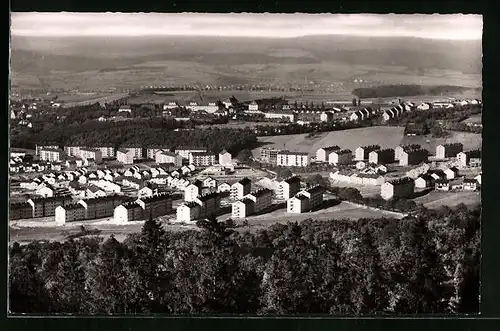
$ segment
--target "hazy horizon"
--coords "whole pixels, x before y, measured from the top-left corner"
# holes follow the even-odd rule
[[[11,36],[28,37],[104,37],[108,36],[119,37],[173,37],[180,36],[213,37],[281,38],[294,38],[310,36],[348,36],[371,37],[408,37],[445,40],[482,40],[482,16],[455,14],[445,15],[435,14],[431,15],[415,14],[408,15],[390,14],[351,14],[347,15],[335,14],[218,14],[184,13],[171,14],[155,13],[62,13],[11,13]]]

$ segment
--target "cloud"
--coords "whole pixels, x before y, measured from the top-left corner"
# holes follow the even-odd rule
[[[63,13],[11,13],[11,35],[36,36],[135,36],[158,35],[269,37],[281,37],[285,38],[309,35],[332,35],[336,34],[370,36],[406,36],[441,39],[482,39],[482,15],[398,15],[352,14],[348,15],[332,14],[211,14],[189,13],[170,14],[152,13]]]

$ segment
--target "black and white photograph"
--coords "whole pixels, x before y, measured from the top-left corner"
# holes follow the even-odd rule
[[[412,14],[146,13],[10,12],[9,131],[9,182],[8,315],[13,316],[143,315],[192,316],[451,316],[480,314],[482,131],[482,15],[469,14]]]

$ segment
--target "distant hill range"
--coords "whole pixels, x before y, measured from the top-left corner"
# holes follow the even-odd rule
[[[33,75],[46,75],[59,72],[68,72],[75,73],[96,70],[106,72],[123,70],[119,68],[135,65],[144,70],[155,70],[150,66],[141,67],[142,63],[158,61],[179,61],[199,64],[210,69],[217,67],[215,73],[226,74],[221,68],[230,67],[236,70],[238,66],[259,65],[264,78],[266,65],[287,65],[288,71],[292,65],[297,65],[297,71],[303,67],[319,68],[306,75],[309,79],[322,78],[321,68],[330,65],[361,66],[379,67],[384,66],[400,67],[412,74],[424,75],[427,70],[441,69],[470,74],[481,74],[482,66],[482,48],[481,41],[448,41],[413,38],[352,37],[344,36],[314,36],[284,39],[252,38],[178,37],[120,37],[106,38],[102,37],[52,38],[11,36],[11,68],[14,73]],[[238,77],[236,73],[229,76]]]

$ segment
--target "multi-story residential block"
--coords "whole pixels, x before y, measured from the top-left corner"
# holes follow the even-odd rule
[[[133,164],[134,156],[134,151],[125,149],[119,149],[117,152],[116,157],[118,162],[120,162],[123,164]]]
[[[288,122],[293,123],[295,120],[295,113],[294,113],[291,111],[270,111],[272,112],[268,112],[264,113],[264,118],[269,119],[280,119],[290,121]]]
[[[80,151],[80,155],[79,155],[82,159],[93,160],[97,163],[101,163],[102,161],[102,152],[99,150],[101,149],[91,148],[81,148]]]
[[[159,164],[172,164],[176,167],[182,167],[182,165],[183,159],[181,155],[177,154],[167,151],[158,151],[155,156],[155,162]]]
[[[308,153],[304,152],[284,151],[280,151],[277,155],[277,165],[282,166],[288,166],[305,167],[309,166],[310,162],[309,158]]]
[[[78,203],[82,205],[85,209],[85,219],[97,219],[102,218],[109,217],[113,216],[114,208],[121,204],[126,197],[115,195],[110,196],[86,199],[79,200]]]
[[[358,161],[363,161],[368,159],[369,158],[369,154],[374,151],[380,150],[380,146],[378,145],[371,145],[367,146],[361,146],[355,149],[355,160]]]
[[[59,146],[57,145],[36,145],[35,155],[40,155],[40,150],[46,149],[53,150],[59,150]]]
[[[237,219],[244,218],[249,216],[254,213],[255,202],[252,199],[248,198],[243,198],[243,199],[236,201],[232,203],[232,210],[231,217]]]
[[[425,189],[426,188],[433,187],[435,182],[435,180],[431,175],[427,174],[421,174],[420,176],[415,179],[415,188]]]
[[[224,192],[229,192],[231,189],[231,185],[227,183],[222,183],[217,185],[217,192],[221,193]]]
[[[199,180],[195,180],[194,182],[186,186],[184,190],[184,201],[189,202],[189,201],[193,201],[200,195],[202,191],[203,183]]]
[[[320,118],[321,122],[329,123],[333,121],[334,117],[334,112],[330,111],[325,111],[321,113]]]
[[[346,165],[352,163],[353,155],[352,156],[352,151],[348,149],[344,150],[335,151],[331,152],[328,157],[328,162],[329,164],[340,165]]]
[[[34,218],[54,216],[55,214],[55,209],[59,206],[64,206],[69,204],[72,202],[72,198],[69,196],[54,196],[56,197],[40,198],[32,198],[26,201],[31,205],[32,211],[32,217]]]
[[[193,201],[189,201],[191,202],[184,202],[179,205],[176,212],[177,214],[177,221],[180,222],[190,222],[196,220],[200,218],[201,210],[201,206],[197,203]]]
[[[83,146],[64,146],[64,151],[67,156],[70,157],[80,156],[80,151],[82,147]]]
[[[436,158],[439,159],[443,159],[452,157],[456,157],[459,153],[463,151],[463,144],[459,143],[450,143],[446,144],[441,144],[436,147]]]
[[[222,165],[232,165],[232,155],[228,152],[225,150],[224,150],[219,153],[219,164]]]
[[[96,149],[100,150],[103,159],[104,158],[114,158],[115,156],[115,148],[111,146],[99,146],[101,147],[96,147]]]
[[[120,223],[124,223],[132,221],[142,220],[145,218],[145,214],[144,210],[140,204],[134,201],[135,202],[127,202],[119,205],[114,208],[113,213],[113,217],[115,222]]]
[[[45,161],[54,162],[62,162],[64,157],[64,153],[62,150],[58,149],[40,149],[39,152],[40,159]]]
[[[370,163],[381,165],[392,163],[395,161],[395,153],[394,149],[383,149],[381,150],[376,150],[369,153],[369,157],[368,158]]]
[[[467,151],[458,153],[456,156],[458,165],[462,168],[473,165],[472,164],[472,163],[476,163],[477,164],[479,159],[479,163],[480,163],[481,157],[481,151],[479,150],[473,150],[471,151]]]
[[[172,198],[170,194],[165,193],[161,193],[152,196],[140,198],[136,201],[141,207],[145,211],[146,216],[150,216],[154,218],[172,213]]]
[[[393,198],[409,197],[414,194],[415,183],[413,179],[406,177],[396,180],[388,181],[381,185],[381,197],[386,200],[389,200]]]
[[[302,194],[296,194],[298,195],[294,196],[287,200],[287,212],[290,213],[294,213],[298,214],[306,212],[309,210],[309,201],[308,197]]]
[[[156,154],[159,152],[165,151],[169,151],[169,147],[165,146],[160,146],[156,147],[150,147],[146,149],[146,157],[149,159],[156,160]]]
[[[253,210],[256,214],[257,213],[268,208],[272,205],[272,192],[270,189],[262,188],[244,196],[244,198],[248,198],[254,202],[254,206]]]
[[[27,202],[22,202],[24,203],[12,203],[10,204],[9,213],[9,219],[12,220],[23,219],[32,218],[33,216],[33,210],[31,205]]]
[[[300,178],[296,177],[297,176],[293,176],[283,180],[278,183],[278,187],[276,197],[281,200],[287,200],[296,195],[300,190]]]
[[[239,181],[231,185],[230,199],[234,201],[242,199],[243,197],[251,192],[251,180],[245,177]]]
[[[277,149],[264,147],[260,149],[260,158],[262,162],[270,163],[275,164],[277,163],[277,156],[280,151],[281,150]]]
[[[330,153],[341,150],[341,148],[340,147],[335,145],[336,146],[331,146],[319,148],[316,153],[316,161],[324,162],[328,162],[329,156]]]
[[[189,163],[194,165],[198,167],[202,166],[203,167],[212,166],[212,165],[216,164],[216,155],[210,152],[191,152],[189,156]]]
[[[78,204],[72,204],[64,206],[60,206],[56,207],[55,212],[55,223],[58,225],[63,225],[67,222],[80,221],[85,219],[85,209],[82,205],[77,203]]]
[[[451,167],[444,170],[444,174],[446,175],[446,179],[450,180],[454,179],[459,176],[459,172],[458,168],[454,167]]]
[[[179,147],[175,149],[175,153],[181,155],[183,158],[188,159],[189,159],[189,155],[192,153],[198,153],[207,152],[207,149],[203,147]]]
[[[320,206],[323,202],[323,200],[324,188],[319,185],[316,185],[299,192],[297,195],[302,195],[308,198],[308,209],[310,210],[314,210]]]
[[[399,161],[399,165],[401,166],[416,165],[428,161],[428,157],[429,153],[426,149],[419,148],[421,149],[407,149],[403,151],[400,157]]]
[[[193,201],[200,205],[200,217],[208,217],[212,215],[217,215],[220,209],[220,195],[216,192],[213,192],[199,196]]]
[[[143,148],[139,147],[123,147],[119,149],[122,149],[127,151],[131,151],[133,154],[133,159],[144,159]]]
[[[412,144],[408,145],[401,145],[395,148],[395,160],[398,161],[399,161],[402,155],[405,150],[416,150],[421,149],[421,145],[417,144]]]
[[[44,183],[39,185],[35,192],[36,195],[46,198],[53,197],[56,195],[56,190],[52,185],[47,183]]]

